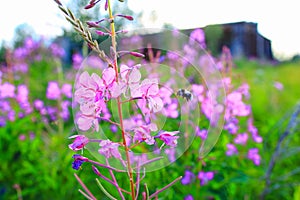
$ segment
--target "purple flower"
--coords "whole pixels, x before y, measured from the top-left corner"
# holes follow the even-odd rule
[[[54,100],[56,100],[60,98],[61,93],[58,83],[54,81],[50,81],[48,84],[46,97],[49,99]]]
[[[238,153],[238,151],[236,147],[232,144],[228,144],[226,145],[227,147],[226,155],[228,156],[231,156]]]
[[[74,136],[70,136],[69,139],[71,139],[75,138],[72,144],[69,145],[69,148],[75,151],[77,151],[83,149],[84,147],[89,141],[87,137],[83,135],[72,135]]]
[[[78,154],[75,154],[71,157],[75,160],[72,162],[72,168],[76,170],[79,170],[80,169],[82,164],[87,161],[88,161],[88,159]]]
[[[244,134],[238,134],[234,140],[234,143],[237,144],[245,145],[248,139],[248,134],[246,133],[242,133]]]
[[[157,137],[161,140],[167,145],[172,147],[176,147],[177,145],[177,139],[180,137],[175,135],[179,133],[179,131],[171,131],[173,132],[165,131],[160,131],[160,133],[155,137]]]
[[[184,200],[194,200],[193,196],[190,194],[185,197],[184,196]]]
[[[191,32],[190,37],[189,43],[192,44],[194,44],[195,41],[199,43],[200,44],[202,48],[206,48],[205,39],[205,32],[201,29],[195,29],[195,30]]]
[[[195,176],[191,171],[187,170],[186,170],[184,175],[182,179],[181,178],[181,183],[184,185],[190,184],[193,180],[195,177]]]
[[[204,129],[202,130],[201,131],[199,127],[196,127],[196,136],[200,137],[202,140],[203,140],[207,139],[208,131]]]
[[[27,102],[28,100],[28,89],[26,85],[20,85],[18,87],[18,91],[17,96],[16,98],[19,103]]]
[[[40,109],[44,108],[44,102],[42,100],[36,99],[34,102],[34,107],[38,110],[42,110]]]
[[[134,132],[135,134],[133,138],[133,142],[139,141],[140,142],[144,142],[148,144],[148,145],[152,145],[156,142],[155,141],[153,136],[151,136],[151,131],[157,131],[157,126],[154,124],[150,124],[148,125],[142,125],[134,129]]]
[[[5,83],[2,85],[0,85],[0,97],[3,98],[9,97],[11,98],[15,97],[15,92],[14,94],[15,88],[15,86],[11,84],[6,82],[7,83]]]
[[[200,179],[200,184],[203,185],[207,184],[208,182],[208,181],[212,180],[214,176],[214,172],[209,171],[209,172],[200,171],[198,175],[199,181]]]
[[[115,143],[109,140],[102,140],[99,144],[100,148],[101,147],[98,151],[99,153],[103,155],[107,158],[109,158],[113,156],[114,157],[118,159],[122,159],[121,156],[121,155],[118,149],[119,145],[118,143]]]
[[[256,148],[253,148],[249,149],[249,150],[247,155],[248,159],[252,160],[255,165],[260,165],[261,158],[259,154],[258,153],[258,149]]]
[[[52,45],[51,43],[50,50],[51,50],[53,55],[57,57],[63,57],[65,54],[65,52],[63,48],[62,48],[57,44],[53,43]]]

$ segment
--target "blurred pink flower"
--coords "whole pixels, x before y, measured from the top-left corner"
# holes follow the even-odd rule
[[[144,142],[148,144],[148,145],[152,145],[156,142],[155,141],[153,136],[151,136],[151,131],[157,131],[157,127],[154,123],[147,125],[142,125],[134,129],[134,132],[135,134],[133,138],[133,142],[139,141],[140,142]]]
[[[68,83],[64,84],[63,85],[61,89],[62,94],[64,94],[67,98],[71,98],[72,96],[72,85],[70,84],[66,84]]]
[[[0,85],[0,97],[3,98],[9,97],[11,98],[15,97],[15,92],[14,94],[15,89],[15,86],[11,84],[6,82],[7,83],[5,83],[2,85]]]
[[[209,172],[200,171],[198,175],[199,181],[200,179],[200,184],[203,185],[207,184],[208,182],[208,181],[212,180],[214,176],[214,172],[209,171]]]
[[[255,165],[260,165],[261,158],[259,154],[258,153],[258,149],[256,148],[252,148],[251,150],[250,148],[247,155],[248,159],[252,160]]]
[[[245,145],[248,139],[248,134],[246,133],[242,133],[244,134],[238,134],[234,140],[234,143],[237,144]]]
[[[228,144],[226,145],[227,149],[226,154],[227,156],[231,156],[238,153],[238,151],[236,147],[232,144]]]
[[[54,100],[56,100],[60,98],[61,93],[58,83],[55,81],[50,81],[48,84],[46,97],[49,99]]]
[[[274,84],[273,84],[276,89],[280,91],[284,89],[284,87],[282,83],[277,81],[275,81]]]
[[[123,159],[121,157],[121,155],[118,149],[119,145],[118,143],[115,143],[109,140],[102,140],[99,144],[100,148],[101,147],[98,151],[99,153],[103,155],[107,158],[109,158],[113,156],[114,157],[119,159]]]

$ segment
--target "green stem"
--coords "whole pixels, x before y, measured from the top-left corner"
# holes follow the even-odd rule
[[[118,97],[117,100],[118,113],[120,126],[124,148],[126,156],[127,165],[128,175],[129,173],[130,188],[131,196],[132,200],[135,200],[135,192],[133,176],[130,159],[129,153],[129,149],[126,143],[125,133],[123,121],[122,108],[122,102],[120,97]],[[117,51],[116,34],[115,29],[114,18],[112,12],[110,0],[106,0],[108,1],[108,7],[109,17],[111,22],[110,24],[112,43],[112,47],[115,52]],[[113,67],[114,68],[116,75],[115,74],[117,83],[118,81],[118,67],[117,60],[117,56],[116,52],[114,56]]]

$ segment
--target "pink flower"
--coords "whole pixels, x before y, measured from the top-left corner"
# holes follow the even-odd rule
[[[193,94],[194,94],[195,97],[197,97],[198,101],[201,102],[204,100],[204,96],[203,95],[204,89],[203,85],[201,85],[193,84],[192,86],[192,90],[191,88]]]
[[[212,180],[214,176],[214,172],[209,171],[209,172],[200,171],[198,175],[199,181],[200,179],[200,184],[203,185],[207,184],[208,182],[208,181]]]
[[[132,67],[128,67],[127,65],[121,65],[120,69],[120,73],[121,79],[117,84],[116,83],[112,89],[112,96],[114,97],[118,97],[121,93],[126,94],[128,89],[133,90],[138,87],[140,79],[141,79],[141,74],[139,70],[138,69],[139,65],[136,65]]]
[[[244,134],[238,134],[236,138],[234,139],[234,143],[239,144],[245,145],[248,139],[248,134],[246,133],[242,133]]]
[[[98,151],[99,153],[103,155],[107,158],[109,158],[113,156],[114,157],[119,159],[123,159],[121,157],[121,155],[118,149],[119,145],[118,143],[115,143],[109,140],[102,140],[99,144],[100,148],[101,147]]]
[[[60,98],[61,93],[58,83],[54,81],[50,81],[48,84],[46,97],[49,99],[54,100],[56,100]]]
[[[61,87],[61,91],[66,97],[71,98],[72,96],[72,85],[70,84],[63,84],[62,89]]]
[[[69,145],[69,148],[75,151],[77,151],[83,149],[84,147],[89,141],[87,137],[83,135],[74,135],[68,138],[70,139],[75,138],[75,139],[72,144]]]
[[[98,131],[99,131],[99,126],[97,118],[96,118],[93,116],[81,115],[77,120],[77,124],[79,129],[83,131],[87,131],[88,130],[94,125],[95,130]]]
[[[98,121],[97,119],[101,113],[104,108],[106,107],[105,102],[111,98],[110,90],[115,82],[115,73],[112,68],[108,68],[103,71],[102,79],[96,74],[94,73],[90,76],[86,71],[81,74],[79,78],[79,86],[77,90],[76,88],[75,95],[75,99],[80,105],[80,110],[82,113],[77,122],[78,125],[81,130],[87,131],[93,124],[97,132],[99,129]]]
[[[252,160],[255,165],[260,165],[261,158],[259,154],[258,153],[258,149],[256,148],[251,148],[253,149],[249,149],[247,157],[248,157],[248,159]]]
[[[276,89],[280,91],[283,90],[284,87],[283,84],[277,81],[275,81],[274,84],[273,84]]]
[[[175,135],[179,133],[179,131],[171,131],[173,132],[166,131],[162,131],[155,137],[157,137],[161,140],[167,145],[172,147],[176,147],[177,145],[177,141],[178,143],[177,139],[180,137]]]
[[[154,138],[155,137],[151,136],[151,131],[157,131],[157,126],[154,124],[151,124],[147,125],[141,125],[141,126],[134,129],[135,134],[133,140],[133,142],[139,141],[140,142],[145,142],[149,145],[153,145],[155,142]]]
[[[227,156],[231,156],[238,153],[237,148],[232,144],[227,144],[226,147],[227,145],[227,149],[226,154]]]
[[[147,110],[145,108],[146,103],[148,103],[149,112],[153,111],[154,112],[159,112],[163,107],[163,103],[161,97],[160,99],[159,93],[158,80],[156,79],[146,79],[142,81],[142,83],[137,88],[131,91],[131,94],[133,98],[142,98],[142,101],[140,105],[142,106],[142,110],[145,112],[147,112]]]
[[[201,131],[199,127],[196,127],[196,135],[200,137],[202,140],[206,140],[207,139],[208,131],[204,129],[202,130]]]
[[[16,98],[18,102],[23,103],[28,102],[28,89],[26,85],[19,85],[18,88],[17,98]]]
[[[9,97],[12,98],[16,95],[14,94],[15,88],[15,86],[9,83],[5,83],[2,85],[0,85],[0,97],[3,98]]]
[[[190,37],[189,43],[192,44],[194,44],[195,41],[199,43],[200,44],[202,48],[206,48],[205,37],[205,31],[204,33],[203,29],[195,29],[195,30],[191,32]]]

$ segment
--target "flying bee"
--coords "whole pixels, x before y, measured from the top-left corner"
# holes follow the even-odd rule
[[[193,98],[193,94],[189,91],[185,89],[180,89],[177,91],[177,95],[182,97],[186,99],[187,101],[191,101]]]

